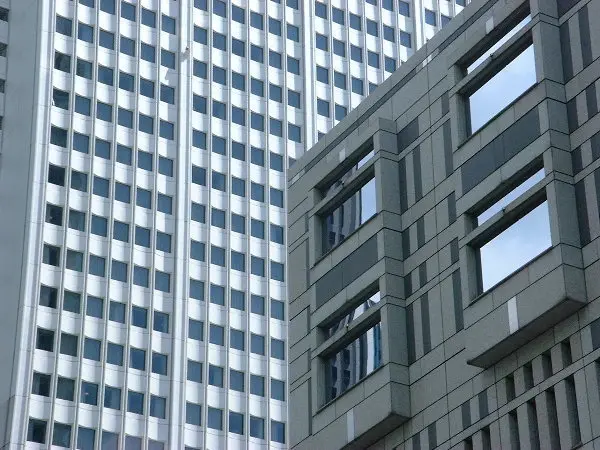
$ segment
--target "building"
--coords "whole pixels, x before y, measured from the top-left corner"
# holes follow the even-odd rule
[[[289,349],[289,441],[291,449],[547,449],[596,448],[600,446],[600,133],[599,96],[600,0],[475,0],[290,168],[288,174]]]
[[[4,448],[74,447],[111,449],[282,448],[288,447],[285,211],[286,167],[352,109],[466,4],[464,0],[275,1],[215,0],[0,0],[0,114],[2,118],[0,170],[0,283],[3,300],[0,359],[0,434]],[[364,353],[351,362],[353,373],[375,363]],[[355,206],[351,216],[334,218],[350,225],[366,213]],[[340,221],[338,233],[347,232]]]

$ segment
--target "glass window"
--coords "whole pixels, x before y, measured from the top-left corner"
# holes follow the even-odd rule
[[[263,22],[263,16],[259,13],[252,11],[250,11],[250,24],[251,26],[260,30],[263,30],[264,27]]]
[[[300,60],[292,57],[288,55],[287,58],[287,71],[290,73],[297,74],[295,75],[300,75]]]
[[[241,161],[245,161],[246,159],[245,152],[246,154],[246,148],[245,144],[236,141],[232,141],[231,144],[232,150],[232,157]]]
[[[157,231],[156,234],[156,248],[157,250],[169,253],[171,252],[171,235],[163,232]]]
[[[154,63],[156,62],[156,50],[154,46],[141,42],[140,52],[141,54],[141,59],[142,59],[149,62]]]
[[[166,32],[170,34],[176,34],[176,19],[169,16],[163,14],[161,23],[162,31]]]
[[[144,410],[144,394],[140,392],[128,391],[127,406],[127,411],[130,412],[142,415]],[[127,443],[126,446],[128,449]]]
[[[379,54],[371,51],[367,51],[368,61],[368,65],[372,67],[379,68],[380,66],[380,61]]]
[[[49,397],[50,393],[51,381],[51,375],[34,372],[33,376],[32,387],[32,394]]]
[[[223,410],[215,408],[209,407],[207,409],[208,414],[207,421],[207,427],[212,429],[219,430],[223,430]]]
[[[378,23],[375,21],[366,18],[366,22],[367,34],[377,37],[378,37],[379,34],[378,29]]]
[[[61,354],[70,356],[77,357],[78,353],[78,336],[66,333],[61,333],[60,349],[59,351]]]
[[[229,432],[242,435],[244,434],[244,416],[242,413],[238,413],[230,410],[229,415]]]
[[[282,54],[272,50],[269,50],[269,64],[270,66],[275,68],[280,69],[282,68]]]
[[[78,427],[77,444],[77,449],[84,450],[95,450],[95,435],[96,431],[94,429],[80,426]]]
[[[251,296],[251,312],[255,314],[262,315],[266,314],[265,313],[265,297],[253,294]]]
[[[68,291],[64,291],[63,298],[63,310],[71,312],[78,314],[80,313],[81,294],[73,292]]]
[[[168,68],[175,69],[175,64],[176,58],[175,53],[161,48],[161,65]]]
[[[300,31],[298,27],[290,24],[289,23],[286,25],[287,31],[287,39],[289,39],[295,42],[299,42],[300,40]]]
[[[146,369],[146,350],[130,347],[130,367],[134,369],[145,371]]]
[[[82,381],[81,386],[80,399],[81,403],[93,405],[97,405],[98,388],[98,384]]]
[[[136,44],[135,40],[122,36],[120,36],[120,51],[125,54],[129,56],[135,57],[136,53],[135,51],[136,49]]]
[[[158,396],[151,395],[150,400],[150,411],[149,416],[164,419],[166,418],[166,398]],[[150,440],[148,448],[153,450],[157,448],[162,448],[163,444],[156,441],[152,441]],[[156,447],[157,444],[160,447]]]
[[[68,36],[72,36],[72,31],[73,27],[72,20],[58,15],[56,17],[56,22],[55,29],[57,33],[62,34]]]
[[[230,368],[230,375],[229,379],[230,385],[230,389],[236,391],[241,392],[245,392],[245,387],[244,372],[238,371]]]
[[[233,54],[241,57],[245,57],[245,51],[246,45],[245,41],[240,40],[232,37],[231,47],[231,51]]]
[[[199,426],[201,425],[202,409],[201,405],[188,402],[186,402],[186,424],[194,425]]]
[[[71,56],[64,54],[55,51],[54,68],[60,71],[70,73],[71,69]]]
[[[384,67],[386,71],[391,73],[395,71],[396,69],[396,60],[393,58],[386,56],[384,58]]]
[[[264,336],[251,333],[251,345],[250,350],[251,348],[251,353],[253,353],[261,355],[265,355],[265,338]]]
[[[133,75],[123,72],[119,72],[119,88],[130,92],[134,92],[135,86],[135,79]]]
[[[96,361],[100,361],[101,347],[101,342],[102,341],[86,337],[84,340],[84,352],[83,358],[93,360]]]
[[[233,88],[241,91],[246,91],[246,86],[245,88],[246,82],[245,75],[232,71],[232,86]]]
[[[243,311],[245,310],[245,293],[242,291],[231,289],[230,294],[231,308],[236,309]]]
[[[213,99],[212,106],[212,113],[213,117],[214,117],[225,120],[227,119],[227,106],[225,103],[214,100]]]
[[[68,249],[67,251],[67,255],[66,268],[72,270],[80,272],[84,271],[83,270],[83,253]]]
[[[356,384],[379,367],[382,363],[381,356],[381,335],[380,324],[377,324],[365,332],[359,337],[337,353],[328,358],[326,362],[326,401],[332,400]],[[365,355],[364,359],[350,370],[348,374],[342,377],[334,376],[339,371],[344,369],[340,365],[340,361],[347,360],[348,356],[357,354]]]
[[[332,19],[334,23],[337,23],[341,25],[345,25],[345,18],[344,11],[341,9],[332,6]]]
[[[78,39],[84,41],[84,42],[93,43],[94,41],[94,28],[91,26],[79,22],[78,25]]]
[[[265,193],[265,189],[263,185],[257,183],[251,182],[251,199],[257,201],[264,202]]]
[[[158,311],[154,311],[153,318],[153,330],[164,333],[169,333],[169,314],[162,312]]]
[[[140,82],[139,91],[141,95],[151,98],[154,98],[154,82],[140,77]]]
[[[125,304],[113,301],[110,301],[109,310],[109,320],[114,321],[120,323],[125,323]]]
[[[436,14],[435,12],[427,9],[425,9],[425,23],[429,25],[435,26],[437,25],[437,21]]]
[[[106,272],[106,262],[105,258],[96,255],[90,254],[88,272],[92,275],[101,276],[99,277],[104,277]]]
[[[225,192],[227,191],[227,185],[226,178],[225,174],[218,172],[213,170],[211,173],[212,173],[212,188]]]
[[[233,250],[231,250],[231,269],[243,272],[245,272],[245,254],[240,252],[237,252]]]
[[[224,371],[222,367],[215,366],[211,364],[209,364],[208,380],[208,384],[214,386],[223,387]]]
[[[191,360],[187,360],[187,380],[196,382],[201,383],[202,381],[202,364],[203,363]]]
[[[136,306],[132,306],[131,315],[131,322],[132,326],[140,327],[143,328],[147,328],[147,318],[148,312],[146,308]]]
[[[105,385],[104,390],[104,407],[117,410],[121,410],[121,389],[116,387],[112,387],[108,385]]]
[[[240,215],[233,213],[232,212],[231,219],[231,228],[233,232],[242,233],[240,234],[245,234],[245,216]]]
[[[277,359],[284,360],[285,358],[285,342],[281,340],[275,338],[271,338],[271,357]]]
[[[118,448],[119,442],[119,434],[106,431],[107,430],[102,430],[101,450],[112,450]]]
[[[265,263],[264,259],[259,257],[253,256],[251,256],[251,273],[254,275],[261,276],[265,276]]]
[[[175,104],[175,88],[162,84],[160,86],[160,100],[166,103],[171,104]]]
[[[265,393],[265,386],[264,377],[259,375],[250,374],[250,393],[254,395],[258,395],[259,396],[264,397]]]
[[[162,271],[156,270],[155,273],[155,290],[165,292],[170,292],[170,274]]]
[[[151,209],[152,205],[152,192],[148,190],[138,187],[136,191],[136,205],[142,207],[146,208]]]
[[[99,31],[99,45],[110,50],[114,50],[115,48],[115,34],[101,29]]]
[[[132,149],[121,144],[117,144],[117,157],[116,155],[117,162],[128,165],[132,165]]]
[[[285,320],[285,307],[284,302],[278,300],[272,299],[271,300],[271,318],[281,320]]]
[[[337,120],[341,120],[346,116],[347,112],[347,108],[341,105],[336,104],[335,107],[335,119]]]
[[[67,147],[68,134],[67,130],[60,128],[52,126],[51,129],[51,134],[50,143],[65,148]]]
[[[398,13],[403,16],[408,17],[410,17],[410,5],[407,1],[401,0],[398,1],[399,6]]]
[[[188,338],[194,340],[203,341],[203,322],[189,318],[188,321]]]
[[[355,14],[349,13],[350,19],[350,27],[356,30],[361,31],[362,29],[362,20],[360,16]]]
[[[220,305],[224,305],[225,303],[225,290],[223,286],[216,285],[211,283],[210,286],[210,302],[216,304]]]
[[[137,164],[138,168],[143,169],[148,171],[152,171],[153,169],[153,154],[151,153],[140,150],[139,149],[137,154],[138,158]]]
[[[191,259],[204,262],[205,261],[205,257],[206,249],[205,243],[193,240],[191,241],[190,250],[190,257]]]
[[[75,380],[67,378],[64,378],[59,376],[57,381],[57,385],[56,396],[57,398],[69,401],[73,401],[74,399],[75,384]]]
[[[163,354],[154,352],[152,354],[152,369],[151,367],[152,372],[158,374],[163,375],[167,375],[168,365],[168,355]]]
[[[148,26],[152,28],[156,28],[156,13],[153,11],[142,7],[141,10],[141,20],[142,24]]]
[[[261,239],[264,239],[265,235],[265,226],[264,222],[257,219],[252,218],[251,221],[251,236]]]
[[[86,315],[89,316],[94,317],[102,319],[103,317],[103,309],[104,299],[95,296],[87,295]]]
[[[232,194],[238,196],[245,197],[245,180],[235,177],[232,176]]]
[[[285,444],[285,423],[276,421],[271,419],[271,441],[280,443]]]
[[[260,439],[264,439],[264,428],[265,424],[263,418],[252,416],[250,416],[250,430],[249,432],[251,437],[259,438]]]
[[[60,447],[64,447],[69,448],[71,445],[71,425],[54,422],[54,427],[52,441],[52,445]]]
[[[213,324],[210,324],[209,330],[210,338],[210,343],[222,346],[224,345],[224,327]]]
[[[327,5],[323,3],[317,1],[316,3],[315,1],[315,15],[320,18],[327,19],[328,15],[327,14]]]
[[[169,196],[164,194],[158,193],[157,202],[157,210],[166,214],[172,214],[172,197]]]
[[[231,13],[232,20],[239,23],[244,24],[245,24],[245,11],[244,9],[232,4],[231,7],[232,8]]]
[[[271,17],[269,17],[268,20],[269,29],[269,33],[279,36],[281,36],[282,32],[282,30],[281,21]]]
[[[277,379],[271,378],[271,398],[275,400],[285,401],[285,382]]]
[[[206,209],[204,205],[193,202],[192,201],[191,210],[191,220],[197,222],[201,223],[205,223],[206,221]]]
[[[122,17],[129,20],[134,21],[136,20],[136,6],[130,3],[124,2],[126,1],[121,1],[121,17]]]

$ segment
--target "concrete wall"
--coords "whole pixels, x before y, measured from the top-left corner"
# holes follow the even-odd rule
[[[375,448],[379,449],[464,448],[571,448],[580,443],[589,448],[600,445],[600,339],[599,242],[600,119],[596,86],[600,77],[600,29],[593,17],[600,17],[600,0],[475,1],[296,163],[289,174],[288,205],[290,354],[290,443],[293,448]],[[477,248],[542,201],[547,201],[552,247],[482,294],[479,284]],[[465,99],[504,57],[534,42],[536,83],[477,132],[468,134]],[[365,379],[330,401],[323,395],[327,385],[324,360],[376,322],[382,325],[382,365]],[[344,242],[324,255],[321,250],[322,217],[373,173],[377,182],[377,214],[346,238]],[[530,173],[543,167],[545,178],[480,227],[473,219]],[[374,285],[381,292],[381,302],[331,337],[323,330],[358,303]],[[468,75],[464,69],[484,50],[530,12],[531,21],[479,68]],[[325,190],[371,149],[375,155],[332,192]]]

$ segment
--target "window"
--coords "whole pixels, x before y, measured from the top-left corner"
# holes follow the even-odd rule
[[[62,226],[63,211],[62,207],[50,204],[46,204],[45,222],[47,223],[54,224],[52,225]]]
[[[212,173],[212,188],[225,192],[226,192],[227,188],[226,183],[226,176],[222,173],[213,170]]]
[[[161,375],[167,375],[168,365],[168,356],[160,353],[152,352],[152,372]]]
[[[104,392],[104,407],[117,410],[121,409],[121,388],[112,387],[108,385],[105,385]]]
[[[231,51],[233,54],[241,57],[245,57],[245,51],[246,45],[245,41],[240,40],[232,37],[231,47]]]
[[[60,353],[64,355],[70,356],[77,357],[78,353],[78,337],[75,335],[64,333],[61,333],[60,349]]]
[[[437,25],[437,21],[436,14],[435,12],[427,9],[425,9],[425,23],[429,25],[435,26]]]
[[[53,431],[52,444],[55,446],[69,448],[71,445],[71,425],[54,422],[54,427]]]
[[[125,304],[121,303],[110,301],[109,310],[109,320],[114,321],[120,323],[125,323]]]
[[[213,100],[212,105],[212,113],[213,117],[214,117],[225,120],[227,119],[227,105],[224,103],[220,102],[216,100]]]
[[[83,272],[83,253],[68,249],[67,252],[66,268],[72,270],[79,272]]]
[[[95,440],[95,430],[90,428],[80,426],[78,427],[77,448],[83,450],[95,450],[94,444]]]
[[[166,418],[166,398],[157,396],[151,395],[150,400],[150,411],[149,415],[153,417],[164,419]],[[149,449],[153,449],[151,443],[149,443]],[[155,444],[158,443],[154,440]]]
[[[334,7],[332,7],[332,19],[334,23],[337,23],[341,25],[345,25],[345,20],[344,11],[341,9]]]
[[[275,400],[285,401],[285,382],[277,379],[271,378],[271,398]]]
[[[156,62],[156,50],[154,46],[141,42],[140,52],[141,56],[141,60],[142,59],[149,62],[154,63]]]
[[[329,84],[329,70],[326,68],[317,65],[316,70],[317,80],[326,84]]]
[[[250,374],[250,393],[259,396],[264,397],[265,393],[265,383],[264,378],[265,377],[253,374]]]
[[[34,372],[33,376],[32,387],[32,394],[38,395],[46,397],[49,397],[50,393],[51,381],[51,375]]]
[[[251,296],[251,312],[255,314],[262,315],[266,314],[265,313],[265,297],[253,294]]]
[[[188,338],[194,340],[203,341],[203,322],[189,318],[188,321]]]
[[[160,100],[166,103],[171,104],[175,104],[175,88],[162,84],[160,84]]]
[[[144,410],[144,394],[140,392],[128,391],[127,406],[127,411],[130,412],[142,415]]]
[[[67,146],[68,135],[67,130],[53,126],[52,125],[51,132],[50,143],[61,147],[66,148]]]
[[[203,363],[191,360],[187,360],[187,380],[200,383],[202,382],[202,364]]]
[[[250,54],[251,60],[255,61],[259,63],[263,63],[264,61],[264,51],[262,47],[257,46],[253,44],[251,44],[250,49]]]
[[[316,34],[315,40],[316,44],[316,48],[321,50],[328,51],[328,40],[327,36],[317,33]]]
[[[170,292],[170,274],[162,271],[156,270],[155,273],[155,290],[163,292]]]
[[[164,194],[158,193],[157,202],[157,210],[160,212],[167,214],[172,214],[172,197],[169,196]]]
[[[227,18],[227,14],[226,5],[224,1],[218,0],[213,0],[213,13],[224,18]]]
[[[315,2],[315,15],[320,18],[327,19],[327,5],[323,3],[319,2]]]
[[[231,16],[233,21],[243,24],[245,24],[245,11],[244,9],[232,4],[231,9],[232,7]]]
[[[250,24],[251,26],[260,30],[263,30],[264,26],[263,25],[263,16],[259,13],[252,11],[250,11]]]
[[[74,400],[75,380],[67,378],[59,377],[58,376],[56,393],[56,397],[63,400],[72,401]]]
[[[347,236],[373,216],[376,212],[376,196],[375,179],[373,178],[358,188],[347,198],[341,199],[341,203],[334,207],[333,210],[324,215],[322,221],[323,253],[327,252],[341,243]],[[360,205],[360,219],[351,222],[347,221],[343,222],[343,226],[339,226],[344,209],[352,208],[352,205]],[[353,174],[358,166],[354,166],[333,185],[336,187],[349,175]]]
[[[403,31],[400,31],[400,44],[405,47],[409,48],[413,47],[412,46],[411,34]]]
[[[245,75],[232,71],[232,87],[235,89],[246,92],[246,80]]]
[[[52,105],[62,109],[69,110],[69,92],[60,90],[54,88],[53,91]]]
[[[251,341],[250,339],[251,347],[251,353],[253,353],[261,355],[265,355],[265,338],[264,336],[251,333]]]
[[[151,209],[152,205],[152,192],[148,190],[138,187],[136,191],[136,205],[142,207],[149,209]]]
[[[360,16],[350,13],[349,12],[350,20],[350,27],[356,30],[361,31],[362,29],[362,20]]]
[[[536,76],[533,44],[515,56],[510,55],[509,61],[501,55],[493,54],[499,66],[481,82],[479,80],[472,91],[467,90],[470,128],[471,133],[475,132],[502,110],[513,102],[527,90],[536,83]],[[467,68],[467,72],[471,72],[483,62],[494,51],[527,23],[530,19],[528,17],[521,22],[506,35],[501,40]],[[499,90],[503,91],[503,95],[499,96],[491,94]]]
[[[244,333],[243,331],[230,328],[230,348],[235,349],[243,351],[245,350],[245,340]]]
[[[176,58],[175,53],[161,48],[161,65],[168,68],[175,69],[175,64]]]
[[[403,0],[398,0],[399,6],[398,13],[403,16],[408,17],[410,17],[410,5],[408,2]]]
[[[333,51],[336,55],[344,57],[346,56],[346,43],[337,39],[333,38]]]
[[[260,439],[264,439],[264,428],[265,424],[263,418],[252,416],[250,416],[250,430],[249,432],[251,437],[259,438]]]
[[[366,19],[366,24],[367,34],[377,37],[378,37],[379,34],[378,29],[378,23],[375,21],[368,19]]]
[[[103,318],[104,300],[102,298],[90,295],[87,295],[86,315],[89,316],[101,319]]]
[[[235,177],[232,176],[232,194],[235,195],[239,196],[244,197],[246,196],[245,189],[245,180]]]
[[[107,430],[102,430],[101,446],[101,450],[110,450],[118,448],[119,438],[119,434],[106,431]]]
[[[285,444],[285,423],[276,421],[271,419],[271,441],[280,443]]]
[[[238,413],[230,410],[229,415],[229,432],[242,435],[244,434],[244,416],[242,413]]]
[[[246,148],[245,144],[236,141],[232,141],[231,143],[231,147],[232,157],[241,161],[245,161],[246,159]]]
[[[107,354],[106,359],[107,363],[119,366],[123,366],[123,361],[124,347],[121,345],[109,342],[107,344]]]
[[[47,422],[42,420],[30,418],[28,423],[27,436],[27,441],[43,444],[46,442],[46,434]]]
[[[57,33],[62,34],[66,36],[72,36],[72,20],[58,15],[56,17],[56,24],[55,29]]]
[[[302,95],[298,92],[288,89],[288,105],[289,105],[296,108],[300,108],[301,96]]]
[[[367,51],[368,61],[368,65],[375,68],[380,68],[380,61],[379,54],[371,51]]]
[[[298,27],[290,24],[288,23],[286,27],[287,29],[287,39],[291,40],[295,42],[299,42],[300,40],[300,31]]]
[[[170,34],[176,34],[176,20],[173,18],[169,16],[163,14],[162,17],[161,25],[162,27],[162,31],[164,31]]]
[[[261,276],[265,277],[265,263],[264,259],[259,257],[253,256],[251,256],[251,273],[254,275]]]
[[[201,223],[205,223],[206,221],[206,208],[204,205],[193,202],[192,201],[191,210],[191,220],[197,222]]]
[[[131,21],[135,21],[136,19],[136,7],[134,4],[128,3],[124,1],[121,1],[121,17]]]
[[[69,210],[69,228],[79,231],[85,231],[86,224],[86,220],[85,213],[79,211],[73,210]]]
[[[63,310],[79,314],[80,312],[81,295],[78,293],[68,291],[64,291],[63,298]]]
[[[81,403],[88,404],[96,406],[97,405],[98,389],[98,384],[82,381],[81,385],[80,400]]]
[[[108,222],[106,218],[94,215],[92,215],[91,224],[91,233],[94,234],[105,237],[107,236]]]
[[[334,71],[334,85],[339,88],[346,90],[347,88],[346,81],[347,79],[346,74],[341,73],[336,71]]]
[[[148,26],[152,28],[156,28],[156,14],[155,12],[142,7],[141,10],[141,20],[142,24]]]
[[[231,121],[236,124],[243,126],[245,126],[246,122],[245,115],[245,110],[232,105]]]
[[[451,21],[451,17],[447,16],[442,14],[441,17],[441,26],[443,27],[445,26]]]
[[[362,63],[363,61],[363,52],[362,48],[357,46],[352,45],[350,46],[351,52],[351,59],[354,61]]]
[[[210,286],[210,302],[215,304],[224,306],[225,304],[225,290],[223,286],[216,285],[211,283]]]
[[[158,311],[154,311],[153,318],[154,316],[153,325],[153,330],[164,333],[169,333],[169,314],[162,312]]]
[[[122,36],[120,36],[120,51],[124,54],[130,56],[135,57],[136,44],[135,40]]]
[[[347,112],[347,108],[341,105],[336,104],[335,107],[335,119],[339,121],[340,120],[341,120],[346,116]]]
[[[188,402],[186,402],[186,424],[194,425],[199,426],[201,425],[201,419],[202,415],[201,410],[201,405]]]
[[[54,68],[60,71],[71,73],[71,56],[69,55],[63,54],[59,52],[55,52],[54,64]]]
[[[207,427],[212,429],[219,430],[223,430],[223,410],[215,408],[209,407],[207,409],[208,414],[207,421]]]
[[[270,187],[270,203],[271,205],[283,208],[284,204],[284,195],[283,191],[272,187]]]
[[[205,243],[192,240],[190,246],[190,257],[191,259],[203,262],[206,260],[205,254],[206,252],[206,248]]]
[[[142,438],[128,435],[126,435],[125,438],[125,448],[129,450],[129,449],[136,450],[141,450],[142,448]]]
[[[40,292],[39,305],[48,307],[56,309],[58,292],[57,288],[45,286],[40,286]]]
[[[275,338],[271,338],[271,357],[277,359],[284,360],[285,358],[285,342],[281,340]]]
[[[281,53],[276,52],[272,50],[269,50],[269,65],[277,69],[281,69],[282,67],[282,57]]]
[[[387,40],[391,42],[395,42],[395,32],[393,27],[388,26],[384,25],[383,27],[384,35],[384,39]]]
[[[479,290],[484,293],[553,245],[551,242],[548,205],[546,200],[525,214],[518,220],[502,227],[503,230],[478,248],[479,256],[480,285]],[[521,194],[543,177],[543,170],[535,174],[479,216],[479,223],[483,222]],[[502,260],[506,263],[499,266],[497,262],[498,255],[502,255]],[[510,258],[505,257],[510,254]]]
[[[240,215],[233,213],[232,212],[231,219],[231,230],[238,233],[245,234],[245,216]]]
[[[94,41],[94,28],[91,26],[79,22],[78,25],[78,39],[84,41],[84,42],[93,43]]]
[[[245,387],[244,372],[238,371],[230,368],[230,375],[229,379],[230,385],[230,389],[236,391],[241,392],[245,392]]]
[[[83,358],[95,361],[100,361],[101,347],[101,342],[102,341],[86,337],[84,340],[84,352]]]
[[[136,327],[147,328],[147,310],[148,309],[136,306],[132,306],[131,315],[131,324]]]
[[[144,371],[146,368],[146,351],[142,349],[131,347],[130,350],[130,366],[131,368]]]
[[[219,387],[223,387],[224,372],[222,367],[215,366],[209,364],[208,380],[208,384],[214,386]]]
[[[90,254],[88,272],[92,275],[100,276],[104,278],[106,270],[105,271],[106,262],[105,258],[96,255]]]
[[[163,232],[157,231],[156,234],[156,249],[160,251],[165,251],[163,252],[170,253],[171,251],[171,235]]]
[[[245,310],[245,293],[242,291],[231,289],[230,294],[231,308],[236,309],[243,311]]]
[[[100,29],[99,32],[99,45],[110,50],[114,50],[115,48],[115,36],[113,33]]]
[[[254,200],[261,202],[264,202],[265,192],[264,193],[265,189],[264,186],[257,183],[251,182],[251,199]]]
[[[210,324],[209,331],[209,337],[210,343],[222,346],[224,345],[224,327],[213,324]]]

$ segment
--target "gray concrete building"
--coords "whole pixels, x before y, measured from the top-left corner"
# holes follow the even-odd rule
[[[290,447],[294,449],[569,449],[573,448],[600,449],[600,88],[600,0],[476,0],[470,4],[297,162],[288,172],[289,362]]]

